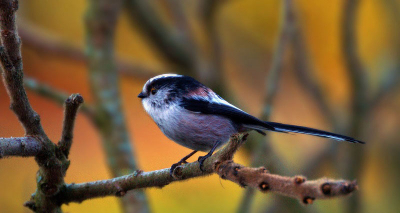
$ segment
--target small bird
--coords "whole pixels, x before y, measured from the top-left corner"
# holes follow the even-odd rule
[[[204,161],[213,154],[214,151],[227,142],[232,134],[254,130],[264,135],[266,130],[270,131],[286,133],[299,133],[334,139],[340,141],[345,141],[364,144],[364,142],[346,136],[306,127],[263,121],[249,114],[226,101],[206,86],[191,77],[174,74],[162,74],[154,77],[148,80],[144,85],[142,90],[138,96],[141,100],[145,110],[151,117],[166,136],[175,142],[194,151],[171,166],[170,174],[178,166],[186,162],[186,160],[198,151],[208,152],[205,156],[201,156],[198,160],[201,170]]]

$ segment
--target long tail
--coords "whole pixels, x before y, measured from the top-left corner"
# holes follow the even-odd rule
[[[329,138],[340,141],[347,141],[353,143],[358,143],[365,144],[365,142],[360,141],[350,137],[337,134],[329,132],[311,128],[300,126],[291,125],[278,123],[274,122],[264,122],[270,126],[274,127],[276,132],[282,132],[286,133],[290,132],[304,134],[322,137]]]

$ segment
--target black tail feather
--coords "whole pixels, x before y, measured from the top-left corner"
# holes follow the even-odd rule
[[[286,133],[291,132],[295,133],[306,134],[321,137],[329,138],[340,141],[347,141],[352,143],[356,143],[365,144],[365,142],[360,141],[350,137],[337,134],[329,132],[311,128],[300,126],[284,124],[273,122],[264,122],[270,126],[274,127],[276,132],[282,132]]]

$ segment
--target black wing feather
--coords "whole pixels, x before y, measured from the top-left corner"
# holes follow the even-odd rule
[[[205,114],[209,114],[218,115],[226,117],[239,124],[246,124],[260,126],[264,127],[265,129],[274,131],[274,127],[273,127],[253,116],[249,114],[234,107],[225,104],[210,102],[206,100],[198,99],[183,98],[180,106],[190,111],[195,112],[199,112]]]

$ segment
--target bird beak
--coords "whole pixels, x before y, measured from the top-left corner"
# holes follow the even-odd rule
[[[142,92],[138,95],[139,96],[137,97],[142,99],[146,97],[146,95]]]

